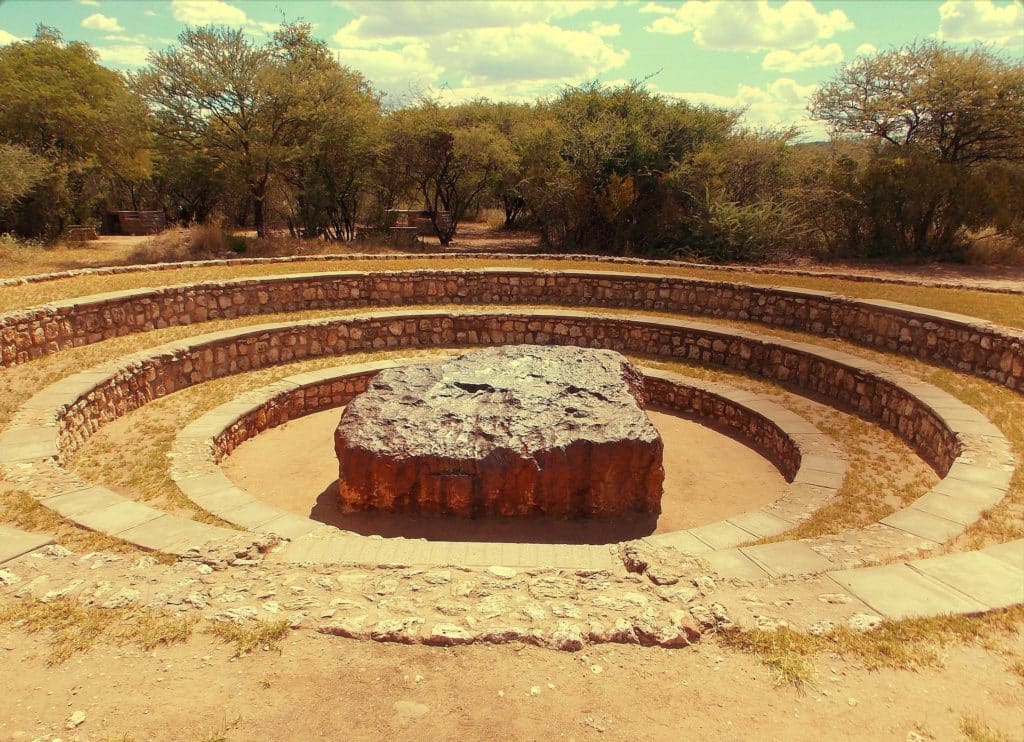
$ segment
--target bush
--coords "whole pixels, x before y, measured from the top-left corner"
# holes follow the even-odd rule
[[[761,201],[748,205],[742,205],[732,202],[712,202],[706,204],[704,213],[689,220],[690,236],[681,254],[720,261],[763,262],[785,259],[800,250],[806,230],[786,205],[772,201]]]
[[[129,257],[128,263],[148,263],[177,262],[208,259],[223,257],[229,250],[229,241],[234,237],[225,233],[220,223],[211,221],[207,223],[185,228],[171,229],[154,236],[138,245]]]

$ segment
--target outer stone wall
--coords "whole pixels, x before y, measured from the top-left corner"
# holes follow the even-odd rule
[[[942,474],[946,472],[961,448],[955,436],[939,414],[887,377],[879,366],[836,352],[796,343],[765,341],[751,334],[676,320],[646,321],[569,312],[526,312],[514,315],[473,312],[451,314],[440,311],[406,312],[382,316],[360,316],[334,320],[272,325],[211,334],[168,346],[156,356],[135,355],[113,377],[100,379],[69,408],[59,421],[60,455],[69,456],[96,428],[155,398],[210,379],[307,358],[373,350],[503,344],[560,344],[607,348],[627,354],[667,359],[686,359],[754,374],[830,399],[834,403],[894,430]]]
[[[172,326],[276,312],[339,308],[444,304],[553,304],[565,306],[623,308],[684,313],[758,322],[773,326],[831,336],[941,364],[993,380],[1017,390],[1024,390],[1024,332],[963,316],[880,301],[857,300],[821,292],[652,275],[604,272],[550,272],[509,269],[486,269],[475,271],[416,271],[297,274],[256,279],[126,291],[57,303],[0,317],[0,365],[12,366],[67,348],[98,342],[109,338]]]

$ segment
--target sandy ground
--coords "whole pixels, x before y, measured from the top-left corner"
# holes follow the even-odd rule
[[[199,634],[186,644],[146,651],[101,647],[52,669],[36,656],[39,641],[16,632],[0,639],[4,667],[19,670],[0,674],[0,739],[131,740],[310,740],[322,739],[397,740],[589,739],[678,740],[868,740],[959,739],[960,719],[977,715],[1013,739],[1024,738],[1021,684],[989,653],[970,647],[953,647],[942,670],[869,672],[828,657],[817,663],[817,680],[805,690],[777,686],[769,670],[750,657],[724,651],[712,642],[681,651],[605,645],[574,654],[517,646],[486,646],[444,649],[378,644],[307,634],[285,641],[280,654],[265,651],[234,660],[226,648]],[[63,728],[74,711],[84,711],[87,721],[72,732]]]
[[[256,497],[285,510],[360,533],[440,540],[476,540],[524,542],[603,543],[630,539],[656,532],[673,531],[711,522],[761,506],[782,496],[787,484],[782,476],[768,460],[734,439],[687,419],[653,411],[648,412],[664,441],[665,490],[659,519],[641,518],[613,522],[542,519],[489,518],[467,521],[396,516],[385,514],[342,514],[336,496],[337,462],[333,447],[333,434],[341,410],[329,410],[286,423],[242,444],[223,464],[229,477]]]

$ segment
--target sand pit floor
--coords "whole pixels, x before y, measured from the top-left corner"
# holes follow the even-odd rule
[[[381,513],[341,513],[337,491],[337,461],[333,448],[333,433],[341,413],[340,408],[310,415],[274,428],[242,444],[222,464],[227,475],[256,498],[287,511],[360,534],[441,540],[553,543],[611,543],[657,533],[670,532],[720,520],[770,503],[784,494],[787,482],[771,462],[739,441],[699,423],[681,417],[649,410],[648,414],[662,436],[665,445],[664,462],[666,474],[661,516],[642,516],[612,521],[564,520],[549,518],[484,518],[476,519],[432,518]]]

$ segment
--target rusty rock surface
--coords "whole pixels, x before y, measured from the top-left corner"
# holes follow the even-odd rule
[[[345,409],[335,433],[335,448],[339,461],[339,491],[344,509],[471,517],[541,515],[608,518],[630,513],[659,513],[664,476],[662,439],[643,410],[643,379],[638,370],[616,351],[522,345],[479,350],[444,361],[383,370]]]

